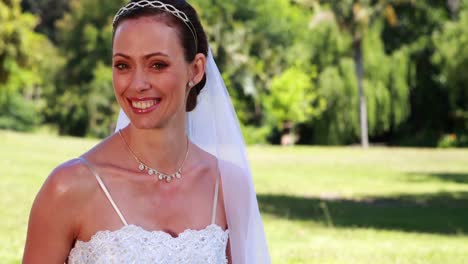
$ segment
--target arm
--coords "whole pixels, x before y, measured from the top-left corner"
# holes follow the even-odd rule
[[[26,243],[23,258],[23,264],[57,263],[63,263],[65,262],[72,247],[76,236],[76,223],[78,216],[76,203],[78,199],[73,177],[76,171],[76,165],[68,163],[59,167],[51,173],[39,192],[33,204],[30,215]]]

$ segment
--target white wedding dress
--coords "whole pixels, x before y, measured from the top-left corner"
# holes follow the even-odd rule
[[[92,165],[83,158],[80,158],[89,168],[95,176],[101,188],[106,195],[109,201],[120,218],[124,226],[118,230],[112,231],[99,231],[87,242],[77,241],[68,258],[68,264],[113,264],[122,263],[129,264],[133,263],[137,264],[170,264],[174,263],[183,264],[227,264],[226,249],[229,231],[223,229],[215,223],[216,209],[219,184],[219,177],[217,177],[215,188],[215,194],[213,200],[213,208],[211,224],[201,230],[195,230],[187,229],[175,237],[163,231],[149,231],[135,225],[128,224],[124,217],[113,200],[101,179],[94,169]]]

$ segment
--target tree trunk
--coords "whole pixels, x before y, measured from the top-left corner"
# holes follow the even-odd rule
[[[361,137],[361,144],[363,148],[368,148],[369,144],[368,135],[367,109],[366,103],[366,99],[363,86],[363,80],[364,70],[362,48],[362,38],[358,37],[353,40],[354,58],[357,79],[358,81],[359,94],[360,108],[360,115]]]
[[[447,5],[451,13],[451,16],[453,20],[457,19],[458,17],[458,13],[460,5],[460,1],[458,0],[447,0]]]
[[[294,125],[293,122],[289,121],[283,121],[282,127],[281,138],[281,145],[284,146],[291,146],[295,144],[297,139],[295,134],[293,130]]]

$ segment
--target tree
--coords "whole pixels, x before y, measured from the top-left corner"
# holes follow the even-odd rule
[[[325,107],[326,103],[324,99],[320,98],[314,87],[312,80],[315,76],[315,73],[308,73],[301,67],[293,66],[274,78],[268,95],[264,97],[264,107],[268,112],[272,119],[271,123],[281,125],[280,129],[287,129],[287,134],[291,134],[289,130],[294,131],[294,126],[299,123],[309,120],[314,117],[320,115]]]
[[[295,0],[299,4],[310,7],[314,9],[314,14],[318,16],[333,16],[342,30],[351,36],[352,40],[353,55],[355,66],[357,84],[359,92],[359,101],[361,132],[361,145],[365,148],[369,146],[368,133],[368,119],[366,97],[363,81],[364,75],[364,64],[362,44],[369,27],[376,21],[383,16],[391,23],[395,24],[397,20],[395,12],[392,5],[393,1],[387,0],[376,1],[366,0],[334,0],[330,1],[310,0]],[[330,11],[332,15],[327,15]]]
[[[31,52],[28,48],[31,40],[36,37],[33,32],[36,21],[35,17],[29,14],[22,13],[18,0],[13,0],[6,2],[0,2],[0,23],[2,26],[0,29],[0,37],[1,41],[0,48],[0,83],[1,87],[0,92],[0,104],[5,104],[10,97],[25,86],[29,86],[38,80],[28,68],[31,61]]]
[[[303,26],[307,21],[307,14],[296,6],[292,6],[288,0],[257,1],[253,0],[225,1],[197,0],[195,4],[208,34],[210,45],[224,78],[228,86],[236,108],[240,114],[241,124],[260,126],[268,114],[262,112],[262,104],[263,96],[270,90],[272,78],[280,74],[294,63],[290,54],[290,49],[306,31]],[[270,23],[273,16],[275,23]]]
[[[70,11],[65,14],[62,19],[57,22],[57,35],[59,48],[66,59],[66,63],[56,85],[55,96],[48,98],[48,104],[51,108],[48,119],[56,121],[59,125],[59,130],[62,134],[102,136],[108,133],[110,120],[114,120],[117,113],[112,87],[111,76],[102,76],[98,74],[110,74],[104,67],[110,67],[111,62],[112,34],[112,19],[118,9],[125,4],[125,0],[108,2],[88,0],[72,0],[70,4]],[[100,101],[99,108],[88,107],[91,101]],[[106,120],[102,119],[101,112],[109,113]],[[96,96],[101,97],[105,94],[106,98],[91,98]]]
[[[19,0],[12,0],[0,2],[0,52],[0,127],[19,130],[31,130],[35,124],[41,123],[39,113],[42,109],[43,105],[41,98],[43,91],[50,87],[50,79],[47,77],[54,74],[55,66],[49,63],[44,62],[44,58],[52,59],[57,58],[55,49],[45,36],[35,33],[34,30],[37,22],[37,18],[31,14],[23,13],[21,9]],[[49,75],[44,74],[47,70]]]
[[[410,60],[410,77],[409,82],[410,88],[410,116],[400,129],[394,132],[388,140],[392,144],[416,146],[436,146],[439,139],[452,126],[452,122],[448,117],[450,106],[447,89],[438,79],[441,67],[433,62],[432,56],[436,51],[436,44],[432,36],[434,31],[439,31],[451,17],[446,1],[416,1],[411,3],[404,2],[394,5],[399,18],[397,26],[385,25],[381,36],[385,46],[386,53],[390,54],[401,49],[406,49]]]
[[[458,17],[458,13],[460,5],[460,0],[447,0],[447,5],[450,11],[452,19],[456,19]]]
[[[89,85],[91,87],[87,103],[87,110],[89,113],[89,130],[87,134],[99,137],[105,137],[109,135],[109,131],[113,130],[115,126],[115,114],[118,113],[120,107],[116,100],[114,100],[114,96],[112,82],[112,68],[100,62],[94,70],[94,77]]]
[[[40,18],[39,22],[35,30],[43,34],[47,35],[50,40],[55,43],[57,39],[55,23],[68,11],[68,7],[70,0],[21,0],[21,6],[25,12],[29,12],[34,14]]]
[[[308,133],[310,139],[302,143],[327,144],[354,144],[360,137],[361,131],[361,112],[352,110],[360,108],[359,83],[356,67],[355,37],[338,22],[344,18],[337,18],[338,12],[332,12],[331,6],[323,5],[316,1],[308,1],[313,11],[309,25],[307,36],[302,39],[302,56],[309,59],[311,64],[317,65],[318,77],[315,82],[319,93],[327,102],[327,107],[321,116],[300,127],[303,133]],[[410,86],[412,78],[408,47],[403,47],[387,52],[385,43],[381,36],[385,26],[398,27],[398,22],[390,8],[389,15],[380,16],[369,22],[363,31],[363,37],[361,42],[362,64],[366,66],[362,74],[362,87],[366,92],[366,109],[367,115],[366,122],[369,135],[376,139],[382,140],[395,131],[399,130],[410,114]],[[300,5],[307,5],[303,0]]]
[[[450,132],[457,132],[461,134],[468,134],[468,78],[466,74],[468,71],[468,51],[466,47],[468,46],[468,29],[466,25],[468,25],[468,8],[461,12],[459,18],[452,21],[447,21],[441,30],[437,31],[433,34],[433,40],[435,44],[436,51],[432,58],[434,63],[440,66],[441,71],[438,77],[439,82],[447,89],[449,97],[450,107],[450,118],[452,119],[454,126]]]

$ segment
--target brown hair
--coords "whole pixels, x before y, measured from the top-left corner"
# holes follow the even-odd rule
[[[197,53],[202,53],[206,56],[208,56],[208,45],[207,38],[196,11],[190,4],[183,0],[160,0],[160,2],[171,5],[186,15],[190,21],[192,27],[194,28],[192,30],[179,18],[164,10],[151,7],[145,7],[133,9],[127,11],[118,17],[114,23],[113,32],[114,36],[115,31],[121,22],[127,19],[134,19],[147,16],[154,17],[161,20],[169,26],[176,28],[184,51],[185,59],[188,63],[193,62]],[[206,81],[206,72],[201,81],[193,87],[191,89],[187,98],[186,111],[189,112],[195,109],[198,95],[205,85]],[[196,35],[197,43],[196,43],[192,32],[193,30]],[[129,2],[138,2],[138,0],[133,0]]]

